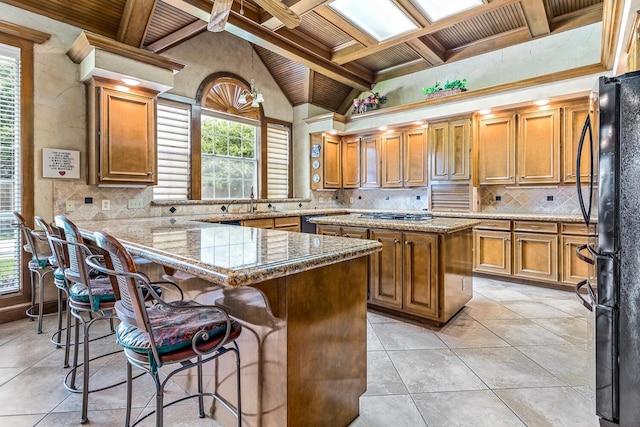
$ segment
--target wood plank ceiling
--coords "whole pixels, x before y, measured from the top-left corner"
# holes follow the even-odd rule
[[[417,26],[417,30],[379,42],[329,7],[330,0],[282,0],[286,5],[301,17],[300,25],[292,29],[286,27],[251,0],[244,0],[242,15],[240,0],[234,0],[226,30],[248,39],[292,105],[311,103],[343,114],[348,110],[352,99],[379,81],[412,73],[600,21],[603,15],[603,0],[485,0],[483,5],[433,23],[412,0],[393,0]],[[127,44],[160,53],[206,30],[206,22],[213,6],[213,0],[60,0],[3,0],[10,4],[109,37]]]

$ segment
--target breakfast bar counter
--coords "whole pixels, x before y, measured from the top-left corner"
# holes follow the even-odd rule
[[[102,230],[118,238],[132,254],[144,257],[171,270],[179,271],[176,275],[186,297],[205,304],[218,304],[243,324],[243,331],[238,341],[241,353],[242,412],[243,424],[247,426],[346,426],[359,415],[359,398],[366,390],[366,313],[368,256],[380,250],[382,246],[379,242],[367,240],[358,241],[342,238],[201,222],[186,218],[149,218],[121,220],[76,222],[86,237],[91,238],[93,231]],[[234,403],[235,387],[232,377],[233,367],[219,363],[208,375],[218,388],[222,395]],[[225,426],[234,424],[235,419],[213,405],[211,411],[218,422]]]

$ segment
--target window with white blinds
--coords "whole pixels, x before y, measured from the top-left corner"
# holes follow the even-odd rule
[[[289,198],[290,144],[291,133],[289,127],[273,123],[267,123],[267,153],[266,157],[267,179],[267,198]]]
[[[15,47],[0,44],[0,295],[20,291],[20,261],[15,254],[21,254],[19,230],[13,226],[15,219],[12,211],[21,211],[21,194],[22,190],[21,169],[21,136],[20,49]]]
[[[158,184],[154,186],[153,193],[154,200],[185,200],[189,198],[190,178],[190,107],[186,105],[164,102],[160,99],[157,105],[157,141],[158,163]]]

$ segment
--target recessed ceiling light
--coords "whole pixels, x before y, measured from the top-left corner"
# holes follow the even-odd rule
[[[141,84],[142,83],[138,80],[132,78],[124,77],[120,79],[120,80],[127,85],[132,86],[137,86]]]
[[[381,131],[385,131],[389,128],[386,126],[380,126],[378,129]]]
[[[482,109],[478,111],[478,114],[483,115],[487,115],[491,113],[491,109]]]
[[[441,1],[425,0],[415,0],[433,22],[437,21],[444,18],[461,12],[484,4],[482,0],[451,0]]]
[[[115,89],[122,92],[129,92],[130,90],[130,88],[126,86],[122,85],[117,85],[116,84]]]
[[[534,104],[540,106],[548,105],[549,101],[548,99],[540,99],[535,101],[534,100]]]
[[[334,135],[335,135],[339,132],[337,130],[331,129],[333,130],[329,130],[329,134]]]
[[[390,0],[377,0],[373,2],[370,0],[335,0],[327,5],[333,9],[360,28],[378,40],[382,41],[413,30],[418,28],[414,22],[404,13],[400,10],[396,4]]]
[[[538,108],[541,110],[546,110],[550,109],[550,106],[548,105],[542,105]]]
[[[412,123],[415,125],[420,125],[424,124],[424,121],[416,121]]]

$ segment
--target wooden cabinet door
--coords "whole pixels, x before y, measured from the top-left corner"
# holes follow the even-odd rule
[[[531,279],[535,279],[554,282],[558,280],[558,235],[552,234],[518,233],[514,232],[514,276]]]
[[[341,227],[341,235],[342,237],[362,239],[367,239],[368,237],[368,229],[364,228],[354,227]]]
[[[589,278],[591,266],[577,257],[576,251],[577,247],[586,243],[587,243],[587,236],[563,236],[561,237],[562,267],[562,275],[561,279],[564,284],[574,285],[583,280]]]
[[[325,135],[323,138],[323,147],[324,155],[323,153],[324,175],[324,188],[332,188],[336,189],[341,187],[341,164],[340,139],[330,135]]]
[[[342,153],[342,161],[341,165],[342,171],[342,188],[356,188],[360,187],[360,138],[348,138],[343,140],[341,149]]]
[[[429,146],[430,168],[430,178],[432,181],[445,180],[449,180],[449,167],[450,163],[449,158],[449,122],[430,123],[429,130]]]
[[[378,136],[373,136],[369,137],[363,137],[361,140],[361,187],[366,188],[375,188],[380,187],[380,153],[379,140]]]
[[[427,131],[423,128],[416,129],[404,132],[404,186],[408,187],[427,186]]]
[[[523,184],[551,184],[560,182],[560,110],[556,108],[547,110],[529,112],[520,114],[518,122],[518,177],[517,182]]]
[[[424,233],[403,233],[403,247],[404,285],[403,291],[404,295],[404,312],[434,318],[439,316],[438,304],[439,300],[438,272],[439,268],[438,261],[438,235]]]
[[[578,146],[583,126],[589,112],[589,106],[586,102],[581,105],[569,106],[565,108],[564,122],[565,126],[563,170],[563,181],[566,183],[576,183],[576,163]],[[587,183],[589,179],[591,146],[587,135],[583,149],[580,167],[581,182]],[[598,140],[597,128],[593,122],[592,127],[594,142]],[[594,161],[594,174],[597,174],[597,157]]]
[[[489,118],[482,118],[478,120],[478,140],[479,184],[515,184],[515,119],[513,114]]]
[[[448,179],[453,180],[470,180],[470,151],[471,129],[471,121],[468,119],[450,121],[449,125],[448,168]]]
[[[492,274],[507,275],[511,275],[511,233],[508,231],[501,231],[474,229],[473,233],[474,241],[473,254],[474,262],[474,271],[479,272]]]
[[[370,230],[370,239],[380,241],[383,246],[382,251],[376,253],[370,256],[369,269],[370,301],[373,304],[398,309],[402,308],[403,297],[402,290],[402,233],[397,231],[377,230]]]
[[[391,134],[384,134],[381,139],[381,186],[387,188],[398,188],[403,186],[403,170],[402,166],[403,162],[402,137],[402,133],[395,133]]]
[[[316,234],[323,235],[331,236],[335,236],[337,237],[341,235],[341,231],[339,226],[321,225],[317,225],[316,230]]]
[[[242,226],[267,229],[274,229],[274,218],[262,218],[260,219],[254,219],[242,220],[241,223]]]
[[[98,115],[96,119],[98,124],[98,165],[97,176],[89,176],[91,184],[144,184],[153,185],[157,183],[157,166],[155,136],[155,96],[131,92],[122,92],[106,86],[97,86]]]

